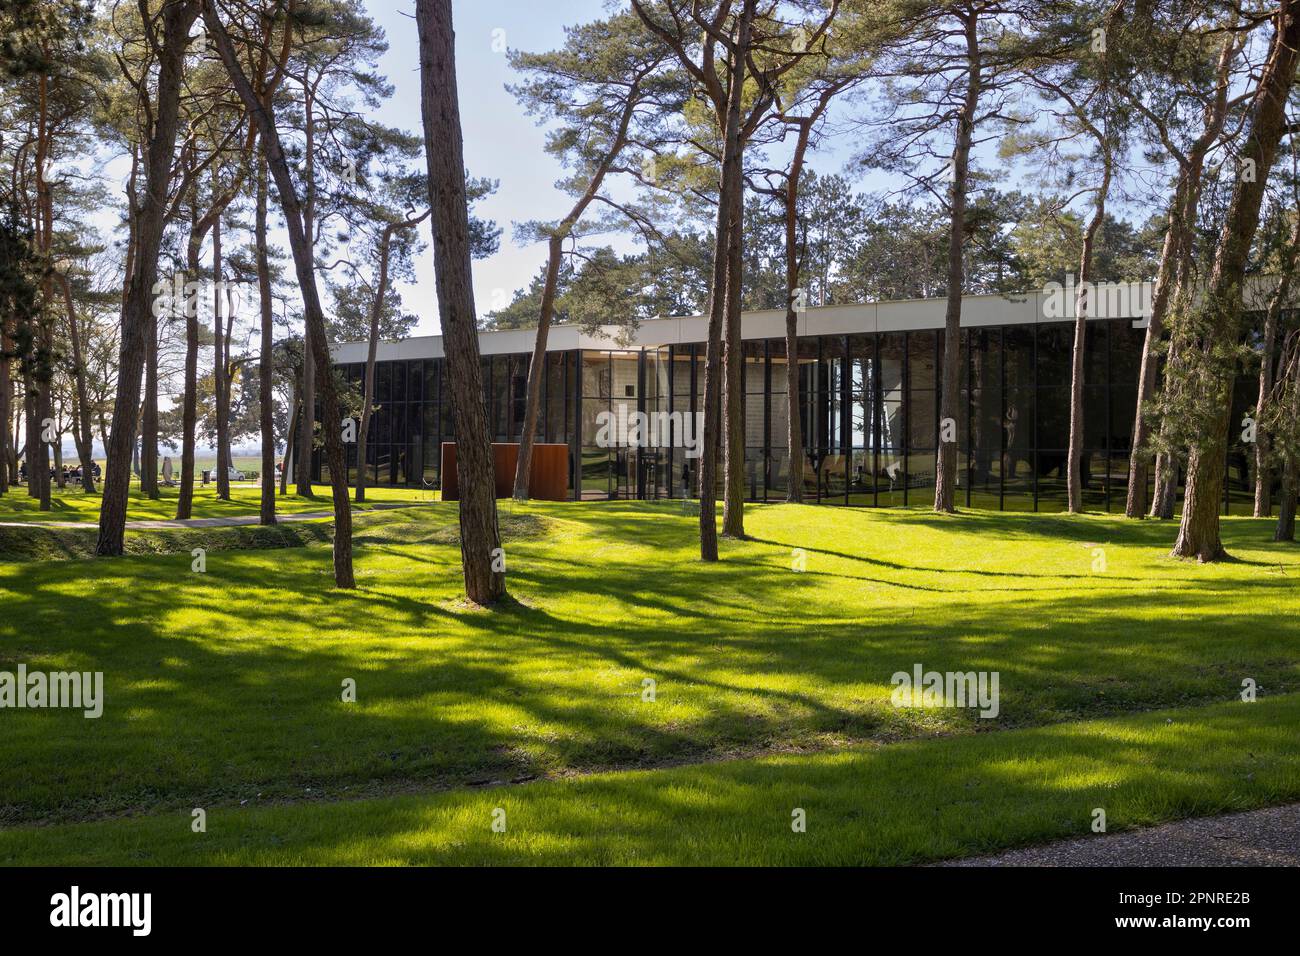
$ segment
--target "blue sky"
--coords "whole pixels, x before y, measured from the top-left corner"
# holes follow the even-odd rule
[[[499,253],[473,265],[478,317],[503,305],[540,270],[546,256],[544,243],[519,246],[514,240],[513,222],[560,219],[573,200],[554,187],[563,170],[544,150],[545,133],[504,88],[516,78],[501,47],[538,51],[553,49],[564,43],[564,27],[589,21],[607,14],[607,0],[454,0],[454,12],[457,41],[457,68],[466,165],[472,175],[500,180],[498,192],[475,208],[478,214],[494,220],[504,229]],[[418,132],[420,128],[417,43],[413,0],[366,0],[367,8],[386,33],[390,48],[379,66],[396,90],[377,118],[387,124]],[[438,319],[432,279],[433,263],[427,251],[417,266],[419,283],[400,287],[407,309],[421,318],[415,334],[438,334]],[[830,137],[811,156],[808,165],[819,173],[842,172],[858,144],[852,135]],[[881,172],[858,169],[849,174],[860,191],[882,191],[899,186]],[[990,171],[1000,165],[991,145],[978,150],[980,166]],[[860,104],[841,104],[831,110],[833,119],[863,112]],[[1011,188],[1020,177],[1005,171],[1001,188]],[[616,248],[631,248],[631,240],[610,238]]]
[[[560,166],[544,150],[545,133],[504,88],[515,76],[498,41],[503,38],[507,48],[540,51],[553,49],[564,43],[564,28],[606,15],[606,0],[455,0],[454,11],[457,46],[457,68],[466,165],[472,175],[500,180],[497,194],[476,206],[476,213],[496,221],[504,229],[499,253],[473,265],[476,305],[479,317],[509,302],[515,290],[527,285],[545,260],[545,244],[516,245],[512,223],[533,220],[557,220],[567,211],[573,200],[554,186],[563,174]],[[390,47],[380,66],[396,89],[377,119],[418,133],[420,124],[414,3],[367,0],[368,10],[386,32]],[[438,334],[438,320],[433,288],[431,256],[427,252],[418,265],[419,285],[400,287],[407,309],[421,317],[416,334]],[[853,145],[840,139],[812,157],[808,165],[820,172],[841,171]],[[883,176],[863,175],[859,188],[886,188]],[[632,247],[630,240],[610,239],[612,245]]]
[[[499,180],[499,190],[476,207],[476,214],[495,221],[503,230],[499,253],[473,264],[476,305],[479,318],[508,303],[516,290],[529,284],[546,259],[544,243],[516,244],[513,223],[535,220],[557,220],[570,208],[573,199],[555,187],[564,170],[544,149],[545,132],[504,87],[516,79],[503,48],[545,51],[564,44],[564,28],[606,16],[609,0],[454,0],[457,47],[457,69],[466,166],[473,176]],[[384,31],[390,47],[378,66],[394,88],[393,96],[382,104],[374,119],[417,134],[421,131],[417,33],[414,18],[414,0],[363,0],[367,10]],[[417,263],[417,283],[398,285],[407,309],[420,318],[414,334],[439,333],[431,254],[427,248]],[[820,173],[843,172],[858,143],[852,136],[829,137],[810,157],[808,166]],[[882,191],[898,186],[882,173],[858,169],[849,174],[860,191]],[[107,166],[108,176],[125,182],[129,165],[124,155],[118,155]],[[857,104],[841,104],[832,109],[833,118],[862,112]],[[623,251],[633,247],[631,236],[610,236],[606,241]],[[101,226],[109,231],[118,218],[116,210],[105,212]],[[281,228],[275,229],[272,241],[287,249],[286,236]]]
[[[508,47],[537,51],[555,48],[564,42],[563,26],[599,18],[604,13],[604,0],[512,0],[456,2],[454,6],[457,41],[457,67],[466,164],[472,175],[500,180],[498,193],[480,204],[475,212],[496,221],[504,229],[499,253],[474,265],[476,304],[479,316],[503,304],[540,269],[546,255],[543,243],[520,247],[514,241],[512,223],[536,219],[559,219],[572,201],[553,186],[561,176],[561,167],[544,152],[544,133],[504,88],[513,76],[505,55],[493,48],[501,38]],[[418,132],[420,128],[417,39],[413,16],[415,3],[368,0],[369,12],[384,29],[391,47],[380,66],[396,90],[378,117],[383,122]],[[401,289],[407,309],[420,316],[419,334],[437,334],[438,327],[431,258],[427,251],[418,267],[421,283]]]
[[[545,133],[504,88],[515,79],[503,48],[547,51],[564,43],[564,27],[606,16],[610,0],[454,0],[457,45],[457,68],[466,165],[472,175],[499,180],[498,192],[476,206],[477,214],[495,221],[503,230],[500,251],[492,257],[473,263],[476,308],[480,318],[505,304],[539,272],[545,257],[544,243],[516,244],[513,223],[535,220],[558,220],[568,209],[573,200],[554,186],[564,171],[544,149]],[[395,90],[375,116],[378,121],[419,134],[421,128],[417,38],[413,0],[363,0],[369,12],[385,32],[389,48],[378,66]],[[414,334],[437,334],[439,330],[431,253],[426,249],[417,264],[417,283],[399,286],[406,308],[420,319]],[[860,143],[851,135],[831,137],[810,155],[809,166],[820,173],[842,172]],[[859,191],[886,191],[899,185],[880,172],[857,169],[849,173]],[[124,155],[108,163],[108,175],[124,181],[128,165]],[[991,171],[999,165],[990,145],[978,151],[979,166]],[[862,104],[842,103],[832,109],[832,119],[862,113]],[[631,237],[609,237],[608,242],[623,250],[633,247]],[[1012,188],[1022,177],[1004,171],[1000,188]],[[108,230],[117,218],[117,211],[105,211],[102,225]],[[276,229],[272,241],[287,247],[282,229]]]

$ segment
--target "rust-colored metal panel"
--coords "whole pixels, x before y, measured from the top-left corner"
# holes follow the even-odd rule
[[[537,500],[565,501],[569,499],[569,445],[534,443],[530,471],[530,497]],[[496,498],[507,498],[512,495],[519,448],[518,443],[493,443],[493,452]],[[459,485],[455,442],[443,442],[441,455],[442,501],[459,500]]]
[[[535,499],[549,501],[563,501],[569,499],[569,446],[565,444],[534,444],[530,466],[530,496]],[[518,444],[497,447],[510,449],[507,486],[504,492],[497,492],[502,496],[509,496],[513,490],[513,477],[517,466]]]

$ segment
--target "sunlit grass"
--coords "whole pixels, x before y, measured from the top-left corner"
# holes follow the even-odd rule
[[[1167,558],[1173,526],[1115,518],[969,513],[957,516],[775,505],[747,509],[748,542],[724,541],[719,565],[698,562],[695,522],[669,503],[502,505],[512,601],[489,613],[462,605],[454,505],[370,515],[358,522],[356,593],[333,591],[328,547],[208,553],[206,574],[192,574],[189,550],[161,557],[0,565],[0,668],[104,670],[108,704],[97,722],[64,712],[0,711],[0,826],[65,823],[102,815],[177,813],[261,801],[385,794],[791,752],[832,751],[857,744],[950,735],[953,755],[1011,728],[1053,725],[1049,732],[1074,742],[1080,720],[1235,700],[1247,676],[1268,696],[1300,688],[1300,642],[1295,635],[1300,548],[1271,543],[1268,522],[1232,518],[1224,528],[1235,562],[1204,567]],[[893,708],[890,677],[918,663],[928,670],[999,671],[1002,708],[996,720],[980,720],[972,710]],[[1014,792],[1041,796],[1096,787],[1109,769],[1078,761]],[[1104,746],[1131,773],[1141,773],[1144,730],[1133,743],[1108,738]],[[987,772],[1009,780],[1021,752],[991,752]],[[920,841],[934,793],[925,790],[907,809]],[[591,841],[556,832],[545,843],[576,853]],[[715,796],[686,779],[680,785],[704,810]],[[1207,745],[1191,709],[1185,750]],[[306,826],[321,810],[308,804],[283,811]],[[339,700],[344,678],[356,680],[357,704]],[[1152,789],[1153,806],[1179,807]],[[1294,707],[1280,712],[1295,738]],[[1105,550],[1105,571],[1094,571],[1098,547]]]
[[[0,498],[0,522],[25,521],[98,522],[101,500],[100,494],[90,495],[71,485],[63,490],[53,489],[51,511],[40,512],[38,501],[28,496],[25,487],[11,489],[10,493]],[[234,483],[231,487],[231,497],[229,501],[217,499],[215,485],[195,486],[192,513],[193,518],[233,517],[259,514],[261,490],[256,484]],[[128,507],[128,520],[170,520],[176,517],[177,488],[161,488],[159,499],[149,499],[133,486]],[[296,495],[291,485],[289,494],[277,497],[277,512],[283,514],[295,514],[332,511],[332,502],[329,485],[316,485],[316,496],[308,497]],[[436,495],[422,490],[381,486],[366,489],[367,503],[433,501]]]
[[[193,833],[189,809],[129,820],[0,831],[0,864],[295,865],[463,865],[468,864],[879,865],[917,863],[1067,837],[1090,837],[1096,809],[1105,811],[1107,833],[1185,816],[1246,809],[1300,797],[1300,751],[1292,745],[1300,714],[1300,694],[1246,704],[1241,702],[1004,733],[852,748],[836,753],[791,755],[419,796],[209,808],[206,833]],[[792,822],[802,810],[805,832],[795,832]]]

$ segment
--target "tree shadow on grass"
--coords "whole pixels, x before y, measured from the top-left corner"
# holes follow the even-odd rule
[[[383,863],[426,865],[883,865],[914,864],[1090,834],[1094,808],[1104,808],[1110,832],[1165,820],[1282,802],[1300,795],[1300,753],[1287,746],[1285,730],[1300,720],[1300,704],[1289,698],[1252,707],[1211,707],[1171,725],[1161,713],[1117,724],[1069,725],[1022,732],[858,748],[831,754],[793,755],[499,788],[362,801],[302,803],[236,811],[204,841],[193,841],[182,819],[125,821],[114,826],[15,831],[0,838],[0,859],[41,859],[58,863],[275,864],[357,865]],[[503,834],[488,826],[499,807],[509,825]],[[794,832],[790,823],[796,810],[805,814],[806,832]]]
[[[964,510],[955,515],[944,515],[925,510],[872,509],[872,516],[883,523],[926,527],[942,531],[986,535],[999,540],[1042,537],[1083,543],[1096,540],[1099,533],[1105,531],[1112,543],[1171,549],[1179,531],[1178,520],[1162,521],[1155,519],[1132,520],[1118,514],[1089,512],[1081,515]],[[1295,548],[1293,543],[1278,543],[1271,540],[1276,520],[1243,516],[1221,516],[1221,533],[1227,547]]]
[[[1297,602],[1287,580],[1196,581],[1152,595],[1106,587],[1081,598],[1066,587],[1007,597],[1000,588],[926,591],[895,602],[857,588],[843,594],[774,562],[768,545],[744,544],[718,566],[679,563],[692,544],[693,524],[613,508],[582,522],[554,508],[558,531],[582,531],[558,554],[545,535],[512,543],[512,603],[487,613],[460,608],[459,552],[453,544],[371,543],[358,548],[359,592],[332,591],[327,548],[211,556],[207,575],[190,574],[188,556],[0,569],[6,616],[0,635],[0,656],[49,669],[104,670],[109,703],[99,722],[60,712],[14,714],[0,743],[0,762],[20,770],[0,781],[0,820],[9,824],[283,797],[391,786],[453,787],[481,781],[717,758],[766,749],[1033,725],[1232,697],[1248,675],[1271,693],[1296,685],[1300,654],[1279,611]],[[890,676],[917,663],[934,670],[999,670],[1002,714],[990,723],[967,711],[904,711],[887,706]],[[357,680],[358,705],[343,705],[339,685],[346,677]],[[418,519],[433,531],[456,519],[450,510]],[[641,701],[642,679],[659,685],[655,703]],[[869,554],[844,557],[871,567]]]

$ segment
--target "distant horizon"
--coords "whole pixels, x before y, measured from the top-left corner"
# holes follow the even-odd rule
[[[261,443],[236,446],[231,449],[232,458],[260,457],[262,450]],[[70,440],[63,445],[62,458],[64,464],[75,464],[78,454],[75,445]],[[181,449],[177,446],[159,444],[159,462],[164,457],[180,457]],[[195,458],[214,457],[218,453],[216,447],[195,446]],[[101,442],[97,440],[92,444],[92,457],[98,461],[106,457],[105,450]],[[283,453],[277,445],[276,456]]]

